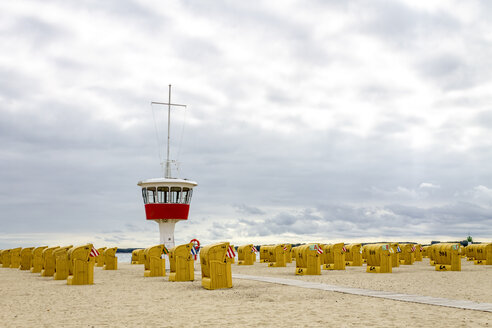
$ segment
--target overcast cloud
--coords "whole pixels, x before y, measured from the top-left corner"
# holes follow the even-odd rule
[[[167,101],[168,84],[173,84],[173,102],[188,104],[186,113],[180,109],[173,110],[173,157],[181,163],[179,176],[197,181],[189,220],[176,225],[176,242],[181,243],[197,237],[203,243],[227,240],[234,244],[279,242],[464,239],[469,233],[478,240],[492,240],[492,64],[492,7],[485,1],[350,1],[169,1],[164,4],[159,1],[13,1],[0,3],[0,247],[93,242],[100,246],[139,247],[159,241],[157,224],[146,221],[138,180],[161,176],[153,113],[160,129],[163,108],[149,106],[151,101]]]

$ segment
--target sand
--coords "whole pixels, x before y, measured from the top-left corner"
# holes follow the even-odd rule
[[[95,284],[90,286],[67,286],[65,281],[58,281],[28,272],[15,269],[0,268],[0,327],[219,327],[223,326],[240,327],[473,327],[492,327],[492,313],[396,301],[238,279],[233,280],[233,288],[210,291],[202,288],[199,275],[194,282],[170,283],[166,277],[143,278],[143,266],[120,263],[117,271],[106,271],[95,267]],[[365,267],[348,267],[346,271],[322,271],[322,276],[294,276],[295,262],[284,268],[271,268],[257,262],[254,266],[238,266],[233,263],[233,273],[305,280],[343,286],[356,287],[462,300],[492,303],[492,266],[476,266],[463,259],[461,272],[436,272],[426,259],[411,266],[396,267],[393,274],[370,274],[365,272]]]

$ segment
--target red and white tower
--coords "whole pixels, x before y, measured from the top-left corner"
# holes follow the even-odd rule
[[[171,175],[171,162],[169,156],[170,126],[170,116],[171,106],[175,106],[186,107],[186,105],[174,104],[171,103],[171,85],[169,85],[169,103],[152,102],[152,104],[168,105],[168,113],[167,157],[165,163],[164,178],[156,178],[139,181],[138,184],[142,189],[142,195],[145,206],[146,219],[155,221],[159,224],[160,236],[160,242],[169,249],[175,246],[174,237],[175,224],[180,221],[187,220],[189,212],[193,189],[198,183],[185,179],[173,178]]]

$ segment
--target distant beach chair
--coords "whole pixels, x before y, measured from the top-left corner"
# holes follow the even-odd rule
[[[283,244],[284,246],[285,262],[288,263],[292,263],[292,258],[291,253],[292,245],[290,244]]]
[[[256,261],[256,254],[254,250],[253,249],[254,245],[253,244],[249,244],[247,245],[239,246],[237,250],[238,256],[238,265],[253,265]]]
[[[79,246],[71,248],[68,252],[69,264],[69,275],[67,279],[67,285],[89,285],[93,284],[94,274],[94,262],[89,259],[89,255],[93,247],[92,243],[87,245]]]
[[[479,265],[492,265],[492,243],[481,243],[483,244],[478,244],[475,250],[475,257],[474,264]]]
[[[363,262],[362,259],[361,248],[363,246],[359,243],[353,243],[355,244],[350,244],[346,246],[345,261],[346,266],[362,266]]]
[[[296,268],[295,275],[321,275],[321,266],[320,257],[321,255],[317,249],[320,246],[317,244],[308,244],[296,247]]]
[[[412,265],[415,261],[415,253],[416,249],[415,244],[400,244],[401,251],[400,256],[400,264],[407,265]]]
[[[105,262],[103,261],[105,260],[104,255],[104,251],[108,248],[106,247],[100,247],[102,248],[98,248],[97,250],[99,254],[98,256],[94,257],[94,260],[96,264],[96,267],[104,267]]]
[[[268,266],[271,267],[286,267],[286,244],[278,244],[271,246],[267,246],[269,259]]]
[[[53,255],[55,262],[55,267],[54,280],[65,280],[68,278],[69,272],[69,263],[68,252],[73,246],[74,245],[71,245],[67,246],[61,247],[53,251]]]
[[[173,247],[169,252],[170,270],[169,281],[194,281],[194,255],[191,254],[191,249],[195,246],[191,243],[187,243],[189,244],[185,244]]]
[[[42,271],[43,267],[43,253],[44,249],[48,248],[48,246],[43,246],[39,247],[36,247],[32,252],[32,260],[30,273],[39,273]]]
[[[367,263],[367,254],[365,245],[362,245],[361,247],[361,251],[360,251],[362,259],[362,263],[364,264]]]
[[[22,270],[30,270],[32,265],[32,253],[34,249],[34,247],[30,247],[28,248],[23,248],[20,253],[20,265],[19,269]]]
[[[53,256],[53,252],[57,249],[59,248],[59,246],[55,246],[53,247],[49,247],[44,249],[42,253],[43,259],[43,268],[41,271],[41,276],[48,277],[53,277],[53,276],[55,272],[55,261]]]
[[[292,247],[290,253],[292,261],[293,260],[297,259],[296,258],[296,255],[297,247],[300,247],[298,246],[294,247]]]
[[[399,267],[400,265],[400,258],[401,248],[399,243],[395,242],[389,244],[393,252],[391,254],[391,261],[392,267]]]
[[[19,248],[14,248],[10,250],[10,257],[11,255],[10,264],[10,268],[12,268],[19,269],[21,260],[20,254],[22,249],[21,247],[17,247]]]
[[[459,244],[451,243],[440,243],[432,245],[435,251],[435,255],[434,263],[436,271],[461,271],[461,257]]]
[[[367,263],[366,272],[373,273],[392,273],[392,254],[393,250],[389,244],[371,244],[365,246],[367,254]]]
[[[144,253],[145,249],[136,249],[132,251],[131,265],[132,264],[145,264],[145,262]]]
[[[117,270],[118,266],[117,267],[117,262],[118,258],[116,256],[117,247],[111,247],[113,248],[108,248],[104,250],[103,254],[104,258],[104,263],[103,270]]]
[[[345,265],[345,258],[344,243],[339,243],[335,244],[328,244],[322,246],[323,250],[323,254],[320,257],[324,259],[322,267],[325,270],[345,270],[346,266]]]
[[[5,268],[10,268],[11,260],[10,251],[12,250],[8,249],[4,249],[1,254],[2,260],[2,267]]]
[[[468,261],[475,261],[477,256],[477,252],[478,246],[481,244],[470,244],[465,247],[465,256],[466,256]]]
[[[414,245],[415,249],[415,261],[419,261],[419,262],[423,260],[423,248],[421,244],[416,244]]]
[[[260,248],[259,252],[260,254],[260,263],[265,263],[269,262],[270,257],[269,254],[269,247],[273,245],[261,245]]]
[[[232,288],[232,279],[231,264],[226,261],[226,253],[229,247],[229,242],[224,242],[205,246],[200,251],[200,258],[202,277],[202,286],[205,288],[210,290],[224,288]]]
[[[161,258],[163,253],[164,245],[160,244],[147,248],[143,251],[144,259],[144,277],[151,277],[164,276],[166,275],[165,268],[165,258]]]
[[[429,258],[429,263],[431,266],[435,266],[435,263],[437,255],[436,256],[437,249],[437,245],[440,245],[438,244],[433,244],[428,247],[427,251]]]
[[[429,247],[430,247],[428,244],[427,246],[423,246],[422,249],[422,257],[425,258],[429,258]]]

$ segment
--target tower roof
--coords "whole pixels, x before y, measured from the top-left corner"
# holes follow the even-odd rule
[[[140,181],[139,181],[137,185],[143,187],[149,187],[168,186],[172,186],[185,187],[192,188],[198,185],[195,181],[187,180],[188,179],[169,178],[151,178],[153,179],[148,179]]]

